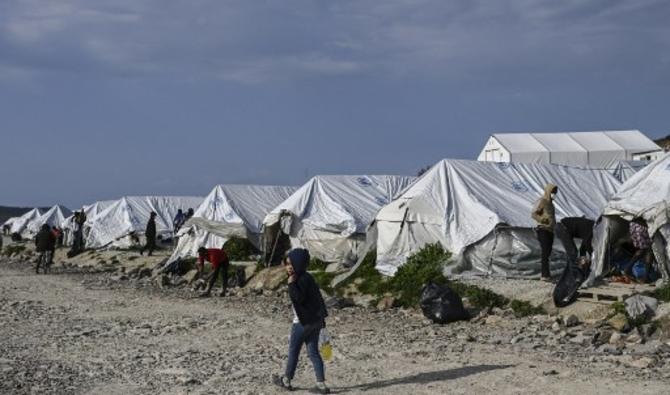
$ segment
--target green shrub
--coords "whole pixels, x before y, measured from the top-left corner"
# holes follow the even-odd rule
[[[343,292],[351,283],[356,283],[358,291],[363,294],[372,295],[381,295],[389,291],[389,284],[386,277],[382,275],[375,269],[376,263],[376,250],[370,250],[354,273],[352,274],[338,285],[336,291],[341,297]]]
[[[223,247],[227,255],[230,260],[242,261],[246,261],[250,259],[250,256],[258,254],[259,252],[255,247],[249,240],[245,238],[236,237],[232,237],[224,243]]]
[[[328,273],[324,271],[311,272],[311,273],[319,287],[326,292],[330,294],[333,294],[333,289],[330,285],[333,279],[336,275],[336,273]]]
[[[670,284],[657,288],[654,292],[654,297],[661,301],[666,302],[670,302]]]
[[[8,257],[19,254],[25,251],[27,246],[23,245],[7,245],[9,246],[4,247],[2,251],[2,254]]]
[[[473,307],[481,309],[498,307],[499,308],[505,308],[509,302],[507,298],[490,290],[473,285],[467,284],[452,280],[450,280],[447,285],[463,298],[467,298],[469,302]]]
[[[407,307],[414,306],[419,303],[420,298],[423,287],[429,282],[433,282],[439,284],[446,284],[447,280],[443,273],[444,264],[452,254],[446,251],[437,243],[427,245],[415,254],[409,257],[404,265],[399,268],[395,275],[389,282],[390,291],[397,296],[397,301],[400,306]]]
[[[329,264],[317,258],[311,258],[308,267],[307,271],[325,271],[327,266]]]
[[[518,300],[512,300],[508,306],[514,311],[515,316],[519,318],[529,316],[535,315],[546,314],[546,311],[540,306],[533,306],[530,302]]]

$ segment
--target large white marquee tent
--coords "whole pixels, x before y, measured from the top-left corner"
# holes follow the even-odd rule
[[[561,133],[503,133],[493,134],[489,139],[478,157],[478,161],[499,162],[532,163],[558,164],[579,167],[586,167],[598,169],[614,169],[620,161],[639,160],[642,153],[645,158],[654,159],[663,155],[663,149],[638,130],[577,132]]]
[[[10,232],[12,233],[23,234],[27,229],[31,222],[32,222],[39,218],[43,213],[37,208],[35,208],[21,216],[13,219],[12,220]]]
[[[429,243],[439,243],[455,255],[456,269],[510,276],[529,276],[539,273],[540,251],[533,229],[535,225],[531,217],[531,210],[537,200],[542,196],[545,185],[551,183],[558,185],[559,191],[555,203],[557,218],[578,217],[597,218],[608,200],[621,184],[609,172],[571,168],[567,166],[478,162],[459,160],[443,160],[435,165],[397,199],[380,210],[376,217],[377,238],[377,269],[384,274],[393,275],[408,257]],[[565,254],[560,242],[556,239],[551,270],[558,270],[565,264]]]
[[[60,226],[67,217],[71,215],[71,211],[67,208],[63,206],[59,205],[54,205],[45,213],[29,223],[26,230],[29,235],[34,235],[38,233],[43,224],[49,225],[49,227]]]

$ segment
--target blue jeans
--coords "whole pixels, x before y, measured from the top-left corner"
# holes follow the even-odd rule
[[[289,380],[293,380],[296,371],[299,355],[304,342],[307,347],[307,351],[315,372],[317,382],[325,382],[325,376],[324,365],[318,349],[319,329],[315,329],[305,336],[305,331],[303,325],[295,322],[292,326],[289,344],[289,349],[288,358],[285,375]]]

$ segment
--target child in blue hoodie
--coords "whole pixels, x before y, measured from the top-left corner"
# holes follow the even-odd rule
[[[292,390],[291,381],[293,379],[302,345],[305,344],[316,375],[316,389],[319,393],[326,394],[330,393],[325,381],[324,363],[319,353],[318,342],[320,330],[325,327],[325,319],[328,314],[319,288],[313,277],[306,271],[310,260],[309,252],[305,249],[292,249],[284,261],[284,265],[289,275],[288,282],[288,289],[293,308],[294,316],[290,337],[288,359],[284,376],[276,377],[276,384],[288,390]]]

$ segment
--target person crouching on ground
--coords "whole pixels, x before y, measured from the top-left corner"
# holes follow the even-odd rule
[[[325,319],[328,314],[319,288],[314,279],[306,270],[310,260],[309,252],[305,249],[294,249],[289,252],[288,256],[283,262],[289,276],[288,281],[288,291],[293,308],[294,316],[289,343],[288,358],[284,375],[280,377],[275,377],[275,383],[285,389],[292,390],[291,381],[294,377],[298,362],[299,355],[303,344],[305,344],[316,375],[316,389],[319,393],[326,394],[330,392],[325,383],[325,377],[324,364],[318,349],[318,342],[320,330],[325,327]]]
[[[39,273],[39,268],[40,262],[44,262],[43,272],[47,273],[53,261],[53,255],[56,243],[56,239],[48,224],[43,224],[40,230],[35,237],[36,252],[39,252],[38,263],[35,269],[36,273]]]
[[[200,247],[198,250],[198,265],[197,269],[200,274],[202,274],[204,267],[204,262],[208,261],[212,264],[213,272],[210,277],[206,290],[199,296],[204,297],[209,297],[212,289],[221,271],[222,277],[222,288],[219,294],[221,297],[225,296],[228,283],[229,260],[226,253],[223,249],[212,248],[208,249],[204,247]]]
[[[549,263],[554,241],[554,234],[556,223],[555,210],[553,202],[553,197],[558,191],[558,187],[553,184],[547,184],[544,190],[544,194],[537,202],[532,212],[532,217],[537,223],[536,231],[537,237],[541,247],[541,280],[546,281],[551,281],[550,263]]]

